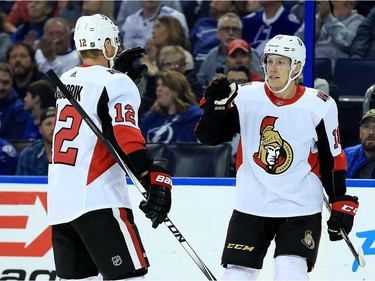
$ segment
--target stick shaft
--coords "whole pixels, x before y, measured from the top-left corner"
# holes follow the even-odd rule
[[[81,106],[65,86],[60,79],[52,69],[47,71],[47,74],[50,78],[56,85],[77,111],[95,134],[103,144],[108,151],[114,158],[120,166],[126,173],[140,192],[146,199],[146,191],[138,179],[121,158],[109,140],[105,138],[103,134],[90,117]],[[217,280],[208,268],[195,252],[171,220],[167,217],[164,222],[164,223],[183,247],[193,260],[207,278],[209,280]]]

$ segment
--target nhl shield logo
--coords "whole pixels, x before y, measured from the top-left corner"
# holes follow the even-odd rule
[[[115,256],[111,258],[111,259],[114,266],[120,266],[122,264],[122,260],[120,256],[118,255]]]

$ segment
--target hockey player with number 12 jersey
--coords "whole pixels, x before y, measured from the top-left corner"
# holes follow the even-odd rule
[[[94,280],[99,273],[106,280],[144,279],[149,263],[134,220],[126,183],[125,173],[75,109],[60,91],[56,91],[57,107],[56,123],[53,137],[52,158],[49,168],[48,213],[49,222],[52,226],[52,241],[57,277],[64,279]],[[74,40],[83,64],[64,73],[61,80],[81,106],[114,147],[121,157],[141,180],[147,191],[147,200],[141,201],[140,208],[151,221],[154,228],[164,221],[171,207],[171,195],[172,181],[166,170],[154,164],[145,147],[145,141],[138,126],[138,110],[140,103],[140,95],[136,85],[132,80],[139,81],[144,70],[126,75],[118,70],[124,71],[124,67],[132,65],[132,61],[125,61],[140,55],[139,50],[127,50],[114,60],[120,43],[118,29],[108,17],[96,14],[91,16],[83,16],[78,19],[75,28]]]

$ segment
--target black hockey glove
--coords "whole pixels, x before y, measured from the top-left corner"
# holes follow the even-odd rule
[[[229,84],[228,80],[224,77],[220,77],[212,81],[206,89],[204,94],[204,98],[201,99],[200,104],[201,108],[206,112],[211,112],[216,114],[220,114],[224,113],[228,110],[233,106],[233,101],[237,94],[238,88],[236,83]]]
[[[128,75],[132,79],[135,84],[138,84],[148,69],[145,64],[139,64],[139,60],[142,56],[145,51],[142,47],[136,47],[124,50],[119,54],[118,54],[114,60],[114,66],[113,68],[119,71]]]
[[[172,178],[165,169],[159,166],[152,164],[149,168],[149,172],[143,179],[147,189],[147,193],[146,200],[141,201],[139,208],[144,212],[147,218],[151,219],[152,223],[152,227],[155,228],[160,224],[166,219],[167,215],[171,208],[171,201]]]
[[[331,214],[329,220],[327,221],[329,237],[331,241],[335,241],[343,239],[341,232],[342,227],[348,235],[351,230],[353,225],[354,217],[357,211],[359,205],[357,196],[344,195],[333,199],[331,203],[332,207]]]

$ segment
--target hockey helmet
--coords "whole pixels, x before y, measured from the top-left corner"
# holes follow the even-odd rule
[[[265,75],[267,85],[268,85],[266,67],[266,60],[268,55],[279,55],[287,57],[291,59],[291,69],[288,82],[282,90],[276,92],[274,93],[280,92],[284,90],[289,86],[290,82],[298,77],[302,73],[306,58],[306,49],[304,44],[300,38],[296,36],[286,35],[276,35],[266,43],[261,59],[262,65]],[[291,77],[293,71],[296,67],[298,63],[301,63],[301,67],[298,73],[293,77]]]
[[[74,34],[74,38],[75,44],[77,51],[96,49],[102,50],[106,39],[109,38],[113,47],[117,48],[120,44],[120,40],[118,27],[106,16],[101,14],[95,14],[91,16],[83,16],[78,19],[75,28]]]
[[[284,35],[277,35],[269,40],[266,44],[263,53],[263,58],[262,62],[265,63],[266,56],[270,54],[274,54],[283,56],[291,58],[291,67],[295,66],[299,61],[302,65],[302,68],[305,64],[306,56],[306,49],[304,44],[300,38],[296,36]]]

